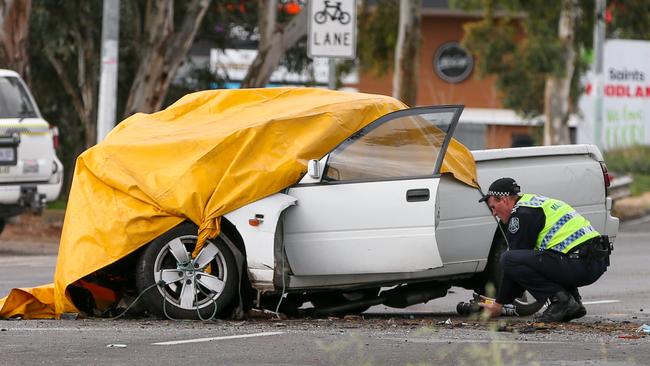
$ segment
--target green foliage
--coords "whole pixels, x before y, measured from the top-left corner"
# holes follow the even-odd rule
[[[85,143],[85,129],[77,113],[72,105],[71,99],[64,89],[61,81],[45,53],[47,49],[62,62],[66,74],[75,86],[79,84],[77,62],[81,58],[87,68],[96,69],[99,73],[99,58],[89,54],[90,50],[78,48],[75,43],[78,36],[83,35],[96,39],[98,45],[101,29],[101,12],[102,2],[98,0],[75,2],[60,0],[35,0],[32,4],[32,10],[30,18],[29,41],[28,49],[32,79],[32,91],[43,115],[50,124],[58,127],[60,132],[59,141],[61,145],[57,152],[65,167],[66,183],[64,187],[68,187],[74,166],[75,159],[82,150]],[[67,194],[65,188],[62,197]]]
[[[480,21],[466,24],[464,28],[466,36],[463,43],[477,58],[477,68],[479,76],[497,75],[496,86],[503,94],[502,102],[505,107],[517,110],[531,116],[540,114],[543,110],[543,93],[540,97],[539,92],[544,90],[545,74],[553,69],[552,56],[557,51],[547,43],[534,39],[527,39],[520,42],[516,41],[518,26],[508,18],[496,20],[485,18]]]
[[[630,187],[631,194],[634,196],[638,196],[650,191],[650,174],[633,173],[633,181]]]
[[[256,48],[256,31],[258,19],[257,8],[257,0],[242,1],[238,0],[225,0],[223,1],[213,1],[209,8],[197,33],[196,40],[209,40],[216,43],[217,47],[222,49],[229,48]]]
[[[495,75],[497,88],[503,93],[503,105],[528,116],[540,115],[543,111],[545,80],[550,75],[560,76],[565,72],[562,57],[562,46],[557,35],[561,1],[555,0],[550,5],[547,1],[537,0],[532,1],[496,0],[494,1],[483,1],[483,8],[487,16],[481,20],[466,24],[463,43],[477,58],[477,69],[480,76]],[[458,1],[459,5],[465,8],[475,8],[478,2],[474,0]],[[496,19],[492,17],[496,9],[511,15]],[[579,27],[589,26],[578,20]],[[515,18],[515,14],[528,14],[524,17],[519,16]]]
[[[650,146],[636,146],[632,147],[612,150],[605,152],[604,157],[609,171],[618,174],[631,174],[633,177],[633,181],[630,187],[631,193],[634,196],[640,195],[646,192],[650,192]]]
[[[452,6],[466,10],[482,10],[486,16],[479,21],[466,24],[464,44],[477,58],[477,69],[480,76],[494,75],[497,79],[496,86],[502,92],[504,106],[529,116],[539,114],[543,111],[545,80],[549,75],[562,76],[565,71],[561,50],[562,46],[558,37],[558,24],[562,0],[452,0]],[[608,38],[650,39],[650,2],[643,0],[630,0],[626,1],[611,1],[608,7],[612,14],[612,23],[606,26]],[[591,64],[588,55],[593,43],[594,2],[589,0],[578,0],[580,12],[575,28],[574,48],[579,52],[571,85],[571,99],[574,106],[582,92],[579,81]],[[496,19],[492,16],[497,12],[513,15]]]
[[[377,75],[382,75],[392,69],[394,61],[394,50],[397,42],[399,15],[399,2],[396,0],[378,0],[374,6],[370,7],[364,1],[364,6],[358,14],[358,25],[359,29],[357,47],[357,53],[361,70],[367,72]]]
[[[58,199],[58,200],[48,203],[47,208],[51,210],[65,210],[67,206],[67,201],[63,199]]]
[[[650,39],[650,7],[650,2],[646,0],[612,0],[608,2],[608,9],[611,13],[612,17],[611,23],[607,25],[606,29],[608,38],[632,39],[642,39],[646,40]]]
[[[650,175],[650,146],[635,146],[633,147],[612,150],[605,152],[605,160],[610,171],[621,173],[637,173]]]

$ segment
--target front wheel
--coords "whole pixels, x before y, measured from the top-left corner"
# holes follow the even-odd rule
[[[159,316],[177,319],[204,319],[225,315],[225,310],[229,309],[237,290],[238,280],[236,261],[229,247],[230,240],[223,232],[216,238],[208,240],[196,258],[191,258],[191,254],[197,243],[197,226],[191,223],[184,223],[167,232],[150,243],[139,258],[136,271],[136,285],[139,293],[146,291],[142,296],[143,302],[151,312]]]
[[[500,263],[500,257],[507,249],[505,241],[498,233],[495,237],[493,245],[485,271],[486,283],[474,290],[482,295],[486,295],[492,297],[496,296],[496,293],[501,282],[502,275],[502,269]],[[543,307],[543,303],[539,303],[527,290],[519,297],[512,301],[516,311],[519,316],[528,316],[534,314]],[[492,283],[493,287],[488,284]],[[495,291],[490,291],[492,289]]]
[[[518,315],[521,316],[526,316],[533,315],[543,307],[543,303],[538,302],[527,290],[522,295],[514,300],[513,304]]]

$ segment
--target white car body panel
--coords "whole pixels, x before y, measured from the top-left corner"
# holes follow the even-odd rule
[[[479,203],[480,194],[478,190],[458,181],[448,174],[412,177],[407,176],[354,180],[322,178],[333,155],[327,154],[299,182],[285,191],[250,204],[226,215],[241,234],[247,253],[249,274],[253,287],[261,291],[342,289],[399,284],[427,280],[450,281],[467,278],[485,269],[497,226],[485,203]],[[526,192],[537,193],[564,200],[589,219],[598,230],[614,239],[618,230],[618,219],[611,216],[611,199],[607,196],[601,167],[602,155],[597,147],[589,145],[560,146],[500,149],[472,152],[476,161],[479,181],[484,189],[494,180],[502,176],[513,176]],[[424,189],[429,191],[429,198],[411,202],[407,199],[407,191]],[[257,214],[264,214],[264,222],[255,228],[247,222]],[[374,165],[386,168],[386,164]]]
[[[295,204],[296,199],[285,194],[278,193],[249,204],[227,214],[223,216],[235,225],[246,246],[247,258],[249,272],[253,277],[250,281],[272,284],[274,264],[274,243],[276,232],[277,224],[282,212],[288,207]],[[255,218],[257,215],[264,215],[262,223],[258,226],[252,226],[248,224],[249,219]]]
[[[355,274],[398,273],[422,271],[442,266],[435,235],[435,205],[439,178],[427,178],[338,184],[310,185],[299,185],[289,189],[289,195],[298,199],[297,205],[287,210],[284,222],[284,244],[289,264],[295,276]],[[406,195],[410,189],[429,189],[429,200],[417,202],[407,202]]]

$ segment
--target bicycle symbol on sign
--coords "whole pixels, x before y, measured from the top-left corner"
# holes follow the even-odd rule
[[[350,23],[351,18],[350,14],[341,10],[341,2],[337,1],[333,6],[332,1],[324,0],[325,8],[320,11],[315,13],[314,18],[315,22],[319,24],[324,24],[328,17],[333,21],[339,21],[343,25]]]

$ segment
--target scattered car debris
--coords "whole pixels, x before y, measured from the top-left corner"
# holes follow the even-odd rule
[[[619,335],[618,338],[621,339],[639,339],[644,337],[640,335],[639,335]]]
[[[646,324],[642,324],[637,330],[637,332],[641,332],[646,334],[650,334],[650,325]]]

